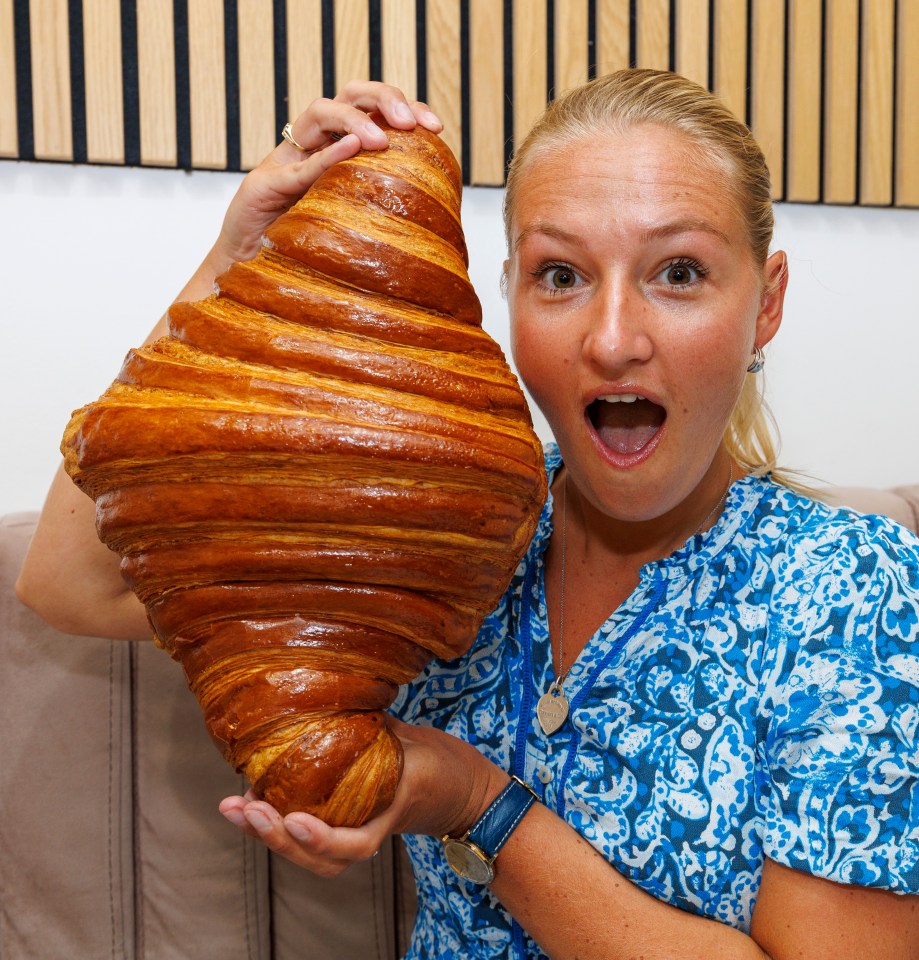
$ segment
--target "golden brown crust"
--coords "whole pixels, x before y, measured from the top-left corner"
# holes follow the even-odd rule
[[[410,133],[390,131],[391,148],[340,163],[321,177],[301,201],[269,229],[259,256],[222,274],[212,298],[171,308],[169,337],[129,354],[118,378],[98,401],[76,412],[62,440],[66,469],[96,502],[99,537],[122,556],[122,573],[145,605],[158,641],[182,665],[212,735],[235,768],[245,773],[256,792],[284,812],[305,809],[335,824],[360,824],[390,803],[401,771],[401,747],[384,720],[399,685],[415,677],[432,657],[462,654],[505,589],[535,526],[546,491],[541,452],[519,387],[496,344],[481,330],[481,310],[466,273],[467,258],[459,217],[459,177],[455,160],[439,139],[419,129]]]

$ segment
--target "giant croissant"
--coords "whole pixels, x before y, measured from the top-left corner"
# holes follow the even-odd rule
[[[122,573],[145,606],[157,641],[182,665],[214,739],[259,795],[284,812],[305,809],[336,825],[359,825],[391,803],[403,764],[401,746],[383,718],[400,685],[413,679],[433,657],[454,658],[468,649],[483,619],[500,599],[531,536],[546,492],[542,456],[521,391],[497,344],[481,328],[481,308],[469,280],[459,212],[460,186],[456,160],[440,139],[419,128],[411,133],[389,130],[390,146],[335,165],[267,231],[260,254],[220,275],[214,296],[170,308],[170,336],[128,354],[118,378],[99,400],[75,412],[62,441],[66,470],[95,502],[99,537],[122,557]]]

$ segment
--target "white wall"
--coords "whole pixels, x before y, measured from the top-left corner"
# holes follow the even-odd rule
[[[232,174],[0,162],[0,290],[0,403],[3,449],[0,473],[0,513],[38,508],[58,460],[57,445],[72,408],[94,399],[111,382],[127,349],[141,340],[208,249],[240,176]],[[919,212],[780,205],[776,243],[790,253],[791,282],[783,328],[767,356],[768,393],[783,434],[783,463],[806,470],[827,482],[884,486],[919,481],[919,317],[914,270],[919,270]],[[485,309],[486,327],[507,348],[505,309],[497,283],[504,254],[499,190],[480,188],[466,191],[463,216],[472,258],[472,275]]]

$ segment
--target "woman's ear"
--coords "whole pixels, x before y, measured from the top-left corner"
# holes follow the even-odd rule
[[[764,282],[759,313],[756,322],[755,346],[762,348],[775,336],[781,324],[783,314],[785,294],[788,280],[788,266],[787,257],[784,251],[777,251],[767,259],[764,269]]]
[[[502,295],[506,298],[508,293],[510,260],[506,259],[503,263],[502,273],[500,279],[500,288]]]

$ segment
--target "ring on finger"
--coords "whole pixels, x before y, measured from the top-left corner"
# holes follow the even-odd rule
[[[282,138],[298,150],[304,153],[309,152],[307,148],[303,146],[294,138],[292,130],[292,123],[287,121],[282,130]]]

